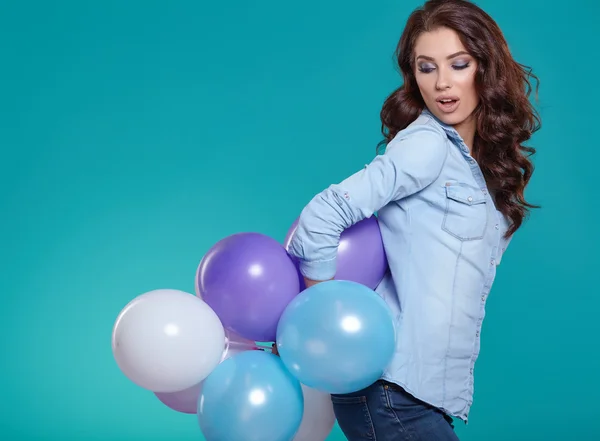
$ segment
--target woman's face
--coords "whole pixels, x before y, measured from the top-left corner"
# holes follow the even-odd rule
[[[479,103],[479,99],[475,85],[475,76],[477,68],[476,60],[467,52],[455,30],[443,27],[430,32],[422,33],[417,39],[414,50],[415,62],[415,75],[418,86],[426,106],[441,121],[456,128],[460,133],[462,129],[474,134],[475,122],[472,116],[474,111]]]

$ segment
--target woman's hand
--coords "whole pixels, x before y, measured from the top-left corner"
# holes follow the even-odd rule
[[[308,280],[305,276],[304,278],[304,282],[307,289],[308,288],[322,282],[324,281],[317,281],[309,279]],[[334,278],[330,279],[328,280],[334,280],[332,279]]]

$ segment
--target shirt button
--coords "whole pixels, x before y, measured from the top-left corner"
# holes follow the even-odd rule
[[[495,226],[496,231],[497,230],[499,229],[499,225],[497,223]]]
[[[482,302],[486,301],[485,300],[485,295],[482,295],[481,298]]]
[[[478,330],[476,333],[476,337],[479,337],[480,334]]]
[[[473,198],[470,196],[466,199],[470,202],[472,202]]]
[[[490,264],[493,265],[495,264],[495,259],[491,259]]]

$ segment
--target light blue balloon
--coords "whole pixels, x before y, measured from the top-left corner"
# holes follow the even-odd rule
[[[290,302],[279,320],[277,332],[277,347],[282,360],[292,374],[307,386],[334,394],[349,393],[363,389],[378,380],[391,360],[395,351],[396,337],[393,315],[386,303],[377,293],[365,286],[354,282],[339,280],[333,280],[316,284],[303,291]]]
[[[298,380],[291,375],[278,356],[259,350],[253,350],[239,353],[219,364],[204,381],[198,404],[198,420],[201,430],[207,441],[292,441],[301,424],[304,407],[302,388]]]

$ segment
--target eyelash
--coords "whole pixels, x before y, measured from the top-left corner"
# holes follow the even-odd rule
[[[453,66],[453,69],[458,70],[462,70],[468,68],[470,65],[470,63],[468,63],[461,65],[457,65]],[[419,67],[419,71],[426,74],[431,72],[436,69],[434,68],[429,68]]]

